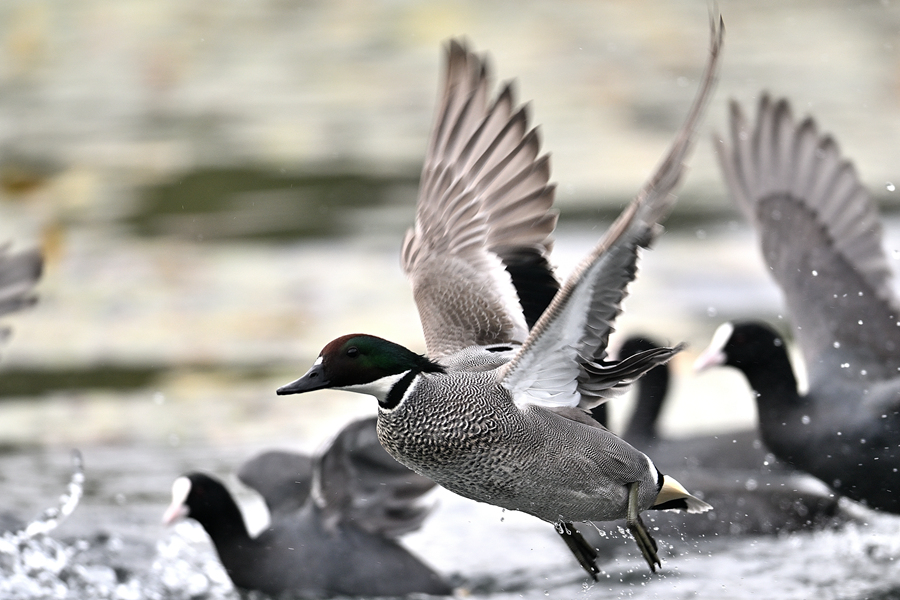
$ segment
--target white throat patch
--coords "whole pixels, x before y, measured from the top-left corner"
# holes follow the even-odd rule
[[[390,391],[397,382],[409,373],[409,369],[399,374],[386,376],[374,381],[367,383],[341,387],[335,389],[338,389],[375,396],[382,403],[385,399]]]

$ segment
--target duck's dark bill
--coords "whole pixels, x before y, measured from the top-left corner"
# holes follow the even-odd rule
[[[305,375],[295,381],[280,387],[275,391],[279,395],[285,395],[294,394],[317,390],[327,388],[329,384],[323,373],[321,365],[316,364]]]

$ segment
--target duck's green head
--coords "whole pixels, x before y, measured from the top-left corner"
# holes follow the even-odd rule
[[[388,340],[365,334],[350,334],[338,338],[326,345],[308,372],[299,379],[278,389],[276,394],[283,395],[300,393],[329,388],[341,389],[375,395],[379,400],[383,400],[395,383],[407,373],[442,372],[444,368],[424,357]]]

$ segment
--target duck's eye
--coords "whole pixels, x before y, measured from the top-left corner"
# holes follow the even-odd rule
[[[359,355],[359,351],[357,347],[353,346],[346,350],[346,355],[349,357],[354,358],[358,356]]]

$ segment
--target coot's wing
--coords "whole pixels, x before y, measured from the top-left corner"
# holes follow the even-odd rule
[[[787,100],[773,101],[766,95],[760,100],[756,125],[750,127],[736,102],[731,105],[731,148],[721,147],[719,157],[733,199],[758,229],[764,259],[781,289],[814,387],[818,380],[838,377],[866,381],[896,377],[900,371],[900,311],[891,286],[891,272],[881,244],[882,232],[875,203],[863,187],[852,164],[841,156],[836,141],[820,133],[811,117],[795,124]]]
[[[369,532],[390,536],[398,536],[417,529],[430,510],[419,502],[421,497],[436,485],[431,480],[415,473],[392,458],[378,442],[376,430],[376,417],[353,422],[346,426],[326,450],[315,459],[313,497],[325,516],[326,522],[330,519],[349,522]]]

